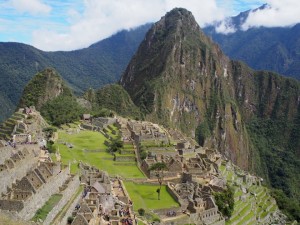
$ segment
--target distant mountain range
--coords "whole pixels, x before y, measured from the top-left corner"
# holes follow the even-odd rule
[[[56,52],[45,52],[28,45],[17,43],[0,43],[0,121],[11,115],[20,99],[22,91],[31,78],[39,71],[43,70],[47,67],[52,67],[57,70],[72,89],[77,93],[81,94],[89,88],[98,88],[106,84],[115,82],[117,81],[144,37],[151,24],[146,24],[135,29],[127,31],[121,31],[111,37],[94,44],[87,48],[79,50],[67,52],[60,51]]]
[[[279,27],[269,28],[263,27],[251,28],[245,31],[240,28],[250,13],[250,10],[241,13],[234,17],[228,18],[226,21],[232,25],[230,26],[236,30],[234,33],[224,34],[216,32],[216,27],[220,26],[220,22],[204,28],[204,32],[220,45],[225,54],[236,60],[240,60],[245,62],[253,68],[261,70],[269,70],[277,72],[286,76],[289,76],[300,80],[300,24],[297,24],[291,27]],[[264,5],[260,8],[266,7]]]
[[[120,77],[134,53],[143,39],[151,24],[146,24],[135,29],[127,31],[122,31],[85,49],[67,52],[60,51],[56,52],[45,52],[28,45],[17,43],[0,43],[0,121],[8,117],[14,110],[20,98],[23,89],[28,81],[38,72],[43,70],[47,67],[51,67],[55,68],[74,91],[75,93],[80,94],[84,92],[89,88],[98,88],[110,83],[116,82]],[[235,28],[236,32],[227,35],[216,32],[215,28],[220,24],[217,24],[205,28],[202,30],[216,42],[217,42],[225,53],[233,59],[244,61],[254,69],[264,69],[274,71],[300,80],[300,23],[292,27],[278,28],[252,28],[245,31],[241,30],[241,26],[248,16],[250,11],[246,11],[228,19],[232,26]]]

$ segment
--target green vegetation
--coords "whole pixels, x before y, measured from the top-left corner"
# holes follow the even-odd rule
[[[52,137],[55,131],[56,132],[57,132],[57,128],[55,127],[46,127],[48,128],[44,128],[43,131],[48,139]]]
[[[109,142],[108,147],[108,151],[111,153],[120,152],[123,147],[123,141],[122,141],[119,139],[113,139]]]
[[[38,209],[35,215],[32,219],[32,220],[38,222],[36,221],[40,220],[44,221],[46,218],[48,214],[57,204],[61,199],[62,197],[62,195],[58,194],[53,194],[49,199],[44,205],[42,208]]]
[[[77,133],[68,134],[65,130],[59,130],[59,138],[55,146],[60,152],[63,163],[67,164],[71,161],[71,172],[74,173],[78,170],[78,163],[80,160],[95,166],[100,169],[107,171],[110,175],[114,176],[118,175],[122,177],[133,178],[142,178],[144,177],[143,173],[139,170],[135,161],[129,162],[121,162],[113,161],[113,155],[109,154],[106,150],[107,146],[103,143],[106,139],[102,134],[98,132],[88,131],[81,131]],[[63,143],[69,143],[73,145],[72,149]]]
[[[299,200],[287,197],[283,190],[277,189],[273,189],[271,193],[272,195],[276,200],[278,207],[281,209],[284,214],[288,216],[291,220],[295,220],[300,221],[300,209]]]
[[[140,118],[140,113],[139,109],[135,106],[130,97],[123,87],[117,84],[112,84],[104,87],[95,92],[95,96],[91,98],[91,94],[85,94],[85,98],[88,100],[92,100],[93,110],[96,114],[104,113],[108,113],[107,110],[108,109],[119,114],[120,115],[127,117]]]
[[[205,121],[201,123],[196,129],[195,133],[196,139],[199,144],[199,145],[203,146],[204,144],[205,139],[211,135],[210,130],[209,125],[207,121]]]
[[[43,105],[48,101],[55,98],[58,95],[72,96],[70,89],[65,85],[61,77],[53,68],[48,68],[43,71],[36,74],[30,81],[26,86],[21,97],[19,107],[24,107],[35,106],[37,110],[40,110]]]
[[[222,214],[228,218],[230,218],[234,209],[234,190],[232,186],[227,185],[227,189],[223,192],[218,192],[214,193],[214,195],[218,208]]]
[[[252,142],[258,151],[262,162],[262,167],[257,169],[259,171],[264,171],[268,182],[276,189],[280,189],[283,191],[274,190],[273,195],[277,201],[279,206],[291,220],[300,220],[300,209],[299,207],[300,203],[299,198],[300,200],[300,176],[299,172],[300,168],[300,161],[297,156],[299,149],[299,140],[290,141],[289,137],[297,137],[300,133],[300,129],[295,129],[300,125],[296,122],[288,121],[285,119],[279,119],[275,120],[255,118],[248,124],[248,128]],[[292,130],[293,135],[289,136]]]
[[[156,191],[158,195],[158,200],[160,200],[160,196],[162,184],[164,177],[164,171],[168,169],[166,164],[163,162],[158,162],[151,165],[152,166],[148,169],[151,171],[155,171],[155,175],[157,178],[159,184],[159,188]]]
[[[161,200],[158,200],[156,191],[159,187],[159,185],[155,185],[139,184],[132,182],[124,182],[127,191],[128,191],[129,195],[133,202],[134,210],[136,211],[141,208],[149,210],[155,209],[159,209],[176,207],[180,206],[178,204],[171,196],[168,192],[166,186],[162,186],[161,191]]]
[[[250,29],[239,32],[235,32],[229,35],[221,33],[215,31],[215,27],[211,26],[206,27],[202,30],[211,37],[214,41],[218,43],[224,52],[231,58],[246,62],[250,66],[255,69],[262,70],[276,71],[276,72],[299,79],[300,70],[299,63],[300,62],[299,51],[294,49],[299,49],[299,42],[295,38],[298,34],[298,24],[297,26],[285,27],[275,27],[271,28],[267,27],[257,27],[257,29]],[[247,18],[246,13],[242,13],[232,18],[233,27],[240,27],[240,20]]]
[[[139,207],[138,212],[140,216],[144,216],[145,212],[145,209],[141,208],[140,209]]]
[[[75,51],[67,52],[45,52],[24,44],[16,43],[0,43],[0,76],[1,80],[0,85],[0,122],[9,117],[13,112],[20,99],[23,90],[25,86],[33,76],[37,72],[42,70],[47,67],[52,67],[56,69],[68,83],[76,93],[82,93],[89,88],[98,88],[106,84],[116,82],[124,70],[140,43],[143,39],[151,24],[146,24],[135,29],[127,31],[121,31],[111,37],[101,41],[87,48]]]
[[[68,96],[58,96],[58,97],[48,102],[41,108],[41,112],[42,116],[54,125],[57,126],[67,123],[71,123],[78,120],[83,113],[84,112],[83,108],[79,105],[74,97]]]
[[[70,206],[76,198],[78,196],[83,192],[84,188],[83,186],[79,186],[79,188],[77,190],[71,198],[65,205],[58,214],[57,214],[52,222],[52,224],[56,224],[56,221],[61,221],[61,220],[66,214],[66,213]]]

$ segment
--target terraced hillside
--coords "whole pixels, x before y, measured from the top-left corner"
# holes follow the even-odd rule
[[[9,139],[14,130],[15,126],[17,123],[17,121],[19,121],[25,118],[25,115],[19,112],[15,112],[12,116],[1,124],[0,125],[0,138],[3,139]],[[22,133],[25,131],[21,128],[19,128],[14,132],[18,133]]]
[[[271,197],[269,189],[259,183],[254,184],[250,182],[246,182],[241,178],[243,173],[239,168],[234,166],[230,163],[226,163],[228,164],[224,164],[219,168],[222,176],[225,177],[228,183],[234,186],[234,199],[235,203],[234,206],[234,210],[230,219],[225,224],[232,225],[259,224],[271,224],[280,223],[281,219],[285,217],[279,210],[277,205],[275,199]]]

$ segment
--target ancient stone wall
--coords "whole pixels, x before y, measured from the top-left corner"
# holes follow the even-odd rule
[[[9,200],[1,199],[0,202],[0,206],[2,210],[17,211],[21,210],[24,206],[24,202],[20,200]]]
[[[5,147],[0,147],[0,164],[4,164],[5,160],[10,158],[12,154],[14,148],[10,146],[3,146]],[[5,141],[1,141],[1,143],[3,142]],[[2,144],[5,145],[5,143]]]
[[[186,215],[183,216],[178,218],[168,218],[168,220],[163,222],[162,224],[165,225],[179,225],[188,224],[192,224],[191,219]]]
[[[116,161],[127,162],[135,162],[136,161],[136,157],[134,156],[123,156],[121,155],[116,157]]]
[[[72,197],[76,192],[80,184],[79,178],[77,174],[76,176],[74,176],[68,184],[67,188],[60,193],[63,197],[62,198],[58,203],[48,214],[46,218],[43,223],[43,225],[47,225],[51,223],[53,221],[55,217],[67,203]],[[72,209],[74,209],[73,207]]]
[[[31,219],[34,215],[37,210],[42,207],[49,198],[54,194],[58,192],[59,192],[59,187],[61,187],[69,176],[69,170],[67,167],[57,174],[52,176],[47,182],[47,183],[43,184],[32,197],[28,198],[25,203],[25,207],[19,212],[19,215],[22,219],[27,220]]]
[[[187,207],[187,203],[185,203],[182,201],[181,200],[180,196],[175,192],[171,186],[171,185],[168,181],[167,187],[167,191],[180,205],[181,209],[186,209]]]
[[[82,196],[80,193],[71,204],[67,211],[66,212],[64,216],[61,220],[62,221],[56,221],[58,222],[54,224],[57,225],[65,225],[67,224],[67,220],[69,216],[71,216],[73,211],[74,211],[75,206],[79,203],[82,198]]]
[[[23,190],[31,191],[35,193],[36,192],[34,187],[28,179],[27,177],[23,177],[19,182],[18,180],[16,184],[13,184],[13,188]]]
[[[22,160],[15,164],[13,168],[0,171],[0,194],[5,193],[7,192],[7,188],[11,188],[13,183],[17,180],[19,180],[25,176],[29,170],[37,165],[38,161],[38,157],[35,157],[35,156],[32,151],[29,151],[29,155],[28,153]],[[2,160],[1,156],[0,160]]]

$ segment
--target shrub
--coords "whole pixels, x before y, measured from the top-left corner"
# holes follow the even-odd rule
[[[67,218],[67,222],[68,224],[72,224],[72,223],[74,219],[75,218],[71,216]]]
[[[234,191],[232,186],[227,185],[227,189],[223,192],[218,193],[214,193],[214,195],[218,208],[223,215],[229,218],[230,218],[234,209]]]
[[[144,216],[145,214],[145,209],[141,208],[137,210],[139,211],[138,212],[140,216]]]

